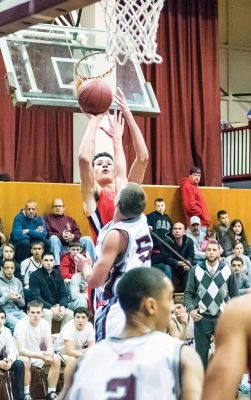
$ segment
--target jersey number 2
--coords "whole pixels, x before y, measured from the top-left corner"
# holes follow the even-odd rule
[[[128,376],[130,377],[124,378],[115,378],[111,380],[107,383],[106,390],[107,395],[106,400],[135,400],[135,376],[133,375]]]

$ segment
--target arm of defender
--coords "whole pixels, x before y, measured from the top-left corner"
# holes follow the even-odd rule
[[[129,127],[133,142],[134,149],[136,154],[136,157],[130,169],[128,176],[128,181],[137,183],[142,184],[144,177],[145,172],[148,162],[149,158],[149,154],[141,131],[134,118],[127,104],[124,94],[120,88],[117,88],[117,91],[114,97],[119,107],[122,111],[125,117]]]
[[[90,115],[90,117],[88,125],[79,147],[78,156],[79,165],[81,181],[81,190],[83,202],[83,208],[86,215],[89,216],[95,211],[96,207],[96,202],[94,196],[95,190],[97,189],[92,164],[92,160],[95,153],[95,138],[98,127],[103,115]]]
[[[118,255],[124,252],[127,246],[127,243],[124,235],[118,230],[111,230],[106,236],[104,240],[102,248],[102,252],[99,258],[95,264],[93,270],[93,274],[89,279],[88,283],[92,288],[96,288],[104,284],[116,258],[118,257]]]
[[[250,312],[251,308],[248,304],[248,313],[245,309],[243,298],[250,301],[251,296],[247,295],[235,300],[228,305],[219,320],[217,325],[215,339],[216,337],[216,351],[208,367],[205,380],[202,400],[234,400],[237,388],[243,374],[247,367],[248,339],[248,323],[250,326]],[[221,386],[224,381],[224,387]]]
[[[182,397],[181,395],[182,400],[201,400],[202,391],[204,374],[203,366],[199,356],[193,348],[187,346],[183,346],[181,350],[181,377]],[[215,400],[213,396],[210,398]]]

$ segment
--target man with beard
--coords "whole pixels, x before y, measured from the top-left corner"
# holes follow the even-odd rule
[[[194,325],[195,347],[201,358],[205,369],[207,368],[208,360],[208,353],[210,345],[211,337],[214,333],[215,328],[217,321],[229,299],[239,295],[236,279],[234,273],[229,266],[219,261],[220,253],[220,246],[217,241],[211,240],[206,247],[206,260],[200,265],[195,266],[189,273],[188,281],[184,295],[186,309],[190,314],[195,323]]]

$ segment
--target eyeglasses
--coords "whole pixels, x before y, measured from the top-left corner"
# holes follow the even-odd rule
[[[51,207],[56,208],[61,208],[65,206],[63,205],[54,205]]]
[[[13,270],[14,272],[15,268],[14,266],[8,267],[10,266],[4,266],[3,269],[8,270]]]

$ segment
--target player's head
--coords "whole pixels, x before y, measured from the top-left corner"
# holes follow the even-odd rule
[[[127,219],[136,217],[140,215],[144,211],[146,204],[146,196],[144,191],[141,186],[133,182],[129,182],[126,186],[120,193],[118,200],[117,207],[122,217],[121,219]]]
[[[223,210],[219,210],[217,213],[217,218],[220,224],[226,227],[228,227],[229,223],[229,217],[227,211]]]
[[[150,328],[155,330],[166,331],[173,307],[173,287],[171,282],[163,272],[155,268],[138,267],[131,270],[125,274],[118,283],[117,292],[120,304],[126,315],[127,323],[129,323],[135,319],[142,322]]]
[[[155,210],[162,214],[164,214],[166,208],[166,204],[164,199],[162,198],[156,198],[154,202]]]
[[[244,267],[243,259],[241,257],[237,257],[237,256],[233,258],[232,258],[231,262],[231,266],[233,270],[236,273],[234,274],[238,274],[242,272]]]
[[[74,311],[74,323],[77,330],[83,330],[89,318],[89,311],[87,308],[83,307],[77,307]]]
[[[102,186],[112,183],[114,180],[114,165],[113,158],[110,153],[105,152],[101,152],[103,153],[97,153],[94,157],[92,161],[92,164],[94,173],[94,177],[97,182]]]

